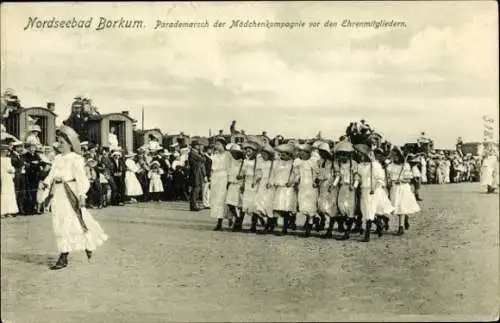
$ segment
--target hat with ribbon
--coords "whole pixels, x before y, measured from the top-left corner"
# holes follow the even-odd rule
[[[290,143],[288,143],[280,145],[275,148],[279,153],[284,153],[293,154],[295,150],[295,149],[294,145]]]
[[[80,142],[78,138],[78,134],[70,127],[65,125],[61,125],[56,131],[56,135],[60,136],[61,137],[70,144],[70,145],[75,153],[80,154],[81,154],[81,149]]]

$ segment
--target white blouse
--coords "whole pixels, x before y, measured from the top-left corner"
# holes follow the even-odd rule
[[[73,193],[78,196],[85,196],[90,187],[90,184],[85,172],[85,163],[83,157],[73,152],[71,152],[65,155],[60,154],[55,156],[51,169],[44,182],[49,188],[54,180],[61,180],[67,182],[75,180],[76,185],[71,187],[77,190]]]

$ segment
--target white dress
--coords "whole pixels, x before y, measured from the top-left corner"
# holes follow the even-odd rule
[[[14,174],[15,170],[11,163],[11,158],[2,156],[0,160],[1,186],[1,201],[0,205],[1,215],[12,214],[16,214],[19,212],[15,193],[14,178]]]
[[[244,189],[242,197],[242,211],[246,213],[256,213],[255,206],[255,198],[257,190],[256,179],[257,159],[251,160],[245,159],[243,167],[242,172],[244,176]]]
[[[272,178],[272,184],[276,186],[273,204],[273,210],[277,211],[290,212],[296,212],[297,204],[297,200],[296,193],[293,187],[287,187],[286,185],[289,179],[293,179],[293,175],[294,171],[292,166],[294,162],[290,161],[276,160],[274,163],[273,171],[271,176]]]
[[[228,180],[229,184],[227,189],[226,200],[226,204],[231,206],[240,207],[242,206],[242,195],[240,190],[242,183],[242,181],[236,178],[242,169],[243,160],[235,160],[231,155],[230,160],[230,164],[228,174]]]
[[[374,220],[377,213],[377,211],[385,213],[385,208],[388,207],[383,198],[384,191],[383,187],[385,180],[385,174],[382,167],[379,162],[373,161],[375,162],[361,163],[358,166],[358,176],[360,177],[361,185],[360,206],[364,221]],[[374,190],[374,194],[370,194],[372,189]],[[376,189],[377,185],[380,188]],[[384,207],[381,207],[382,204]]]
[[[108,136],[108,145],[111,150],[114,149],[118,148],[118,139],[116,135],[112,133],[111,132]]]
[[[162,168],[158,168],[154,170],[150,170],[148,174],[148,178],[150,179],[149,188],[149,192],[152,193],[156,193],[163,192],[164,190],[163,184],[161,179],[161,175],[164,173]]]
[[[409,182],[412,178],[412,172],[408,162],[403,165],[389,164],[387,170],[388,175],[392,182],[390,195],[392,203],[395,209],[393,213],[400,215],[418,213],[420,208],[412,191],[409,183],[403,183],[397,184],[394,182],[403,180]]]
[[[297,170],[297,180],[299,181],[298,190],[298,202],[299,212],[304,215],[308,216],[312,216],[316,215],[317,211],[318,188],[313,187],[314,182],[318,175],[319,170],[317,161],[312,159],[304,160],[298,165]]]
[[[257,213],[263,216],[273,217],[273,210],[274,188],[272,185],[266,185],[271,183],[271,179],[270,175],[274,166],[274,161],[266,161],[261,158],[257,162],[257,176],[259,179],[257,191],[255,198],[255,208]]]
[[[212,162],[212,168],[210,188],[210,217],[218,219],[223,219],[225,216],[226,202],[226,198],[228,178],[228,172],[230,164],[232,158],[228,152],[223,152],[221,153],[215,153],[211,156]]]
[[[44,182],[51,189],[53,196],[51,200],[51,208],[53,228],[56,237],[57,247],[60,252],[69,252],[77,250],[94,250],[108,239],[98,222],[93,218],[86,208],[81,208],[83,221],[89,231],[84,232],[77,215],[66,193],[64,183],[59,183],[61,180],[67,183],[72,191],[77,197],[86,196],[90,184],[87,178],[84,168],[84,158],[77,154],[72,152],[65,155],[57,155],[54,160],[52,167]]]
[[[499,180],[499,163],[496,156],[492,155],[484,158],[481,167],[481,172],[480,177],[481,185],[485,188],[489,186],[492,187],[498,186]]]
[[[139,196],[143,195],[142,188],[137,178],[136,173],[138,170],[136,163],[129,157],[125,162],[126,167],[125,180],[125,195],[131,197]]]

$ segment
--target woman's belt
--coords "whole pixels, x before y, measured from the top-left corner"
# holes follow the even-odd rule
[[[72,180],[65,180],[67,181],[61,180],[54,180],[54,183],[57,184],[61,184],[65,183],[76,182],[76,180],[74,179],[70,179]]]

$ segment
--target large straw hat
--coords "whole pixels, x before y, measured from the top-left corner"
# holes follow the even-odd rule
[[[226,144],[226,140],[225,138],[221,136],[218,136],[214,138],[214,143],[216,142],[220,142],[224,147]]]
[[[243,143],[242,148],[242,149],[246,149],[249,148],[254,150],[255,151],[259,150],[260,146],[260,144],[254,141],[247,141]]]
[[[320,145],[316,147],[317,149],[328,153],[331,154],[331,150],[329,144],[325,142],[322,142],[319,144]]]
[[[41,130],[40,126],[35,124],[36,125],[32,125],[29,129],[29,131],[33,132],[34,131],[41,132]]]
[[[365,155],[370,156],[371,152],[371,150],[369,146],[365,144],[358,144],[353,146],[355,150]]]
[[[118,155],[120,158],[122,156],[121,152],[116,150],[112,152],[111,155],[112,157],[116,155]]]
[[[65,140],[69,142],[74,152],[78,154],[81,154],[81,149],[80,142],[78,138],[78,134],[70,127],[65,125],[61,125],[56,131],[56,134],[63,137]]]
[[[155,162],[154,160],[151,164],[151,166],[156,166],[160,167],[160,163],[159,162],[155,160]]]
[[[341,141],[335,145],[334,150],[334,152],[340,152],[349,153],[354,152],[354,148],[352,144],[348,141],[344,140],[345,141]]]
[[[286,153],[293,154],[295,150],[295,149],[294,145],[290,143],[285,143],[287,144],[283,144],[276,147],[276,151],[277,151],[280,153]]]
[[[274,155],[275,151],[271,145],[267,144],[263,146],[262,149],[263,152],[266,152],[272,155]]]
[[[402,150],[399,146],[394,145],[391,149],[391,151],[394,151],[399,154],[401,158],[404,158],[404,154]]]
[[[310,153],[312,150],[312,146],[308,144],[300,144],[297,146],[297,150],[300,151],[302,151]]]
[[[243,150],[241,149],[240,145],[236,144],[232,143],[234,144],[230,144],[229,150],[231,154],[233,154],[239,157],[242,157],[244,154]]]
[[[133,153],[129,153],[125,155],[125,158],[131,158],[136,156],[138,154],[131,152]]]

